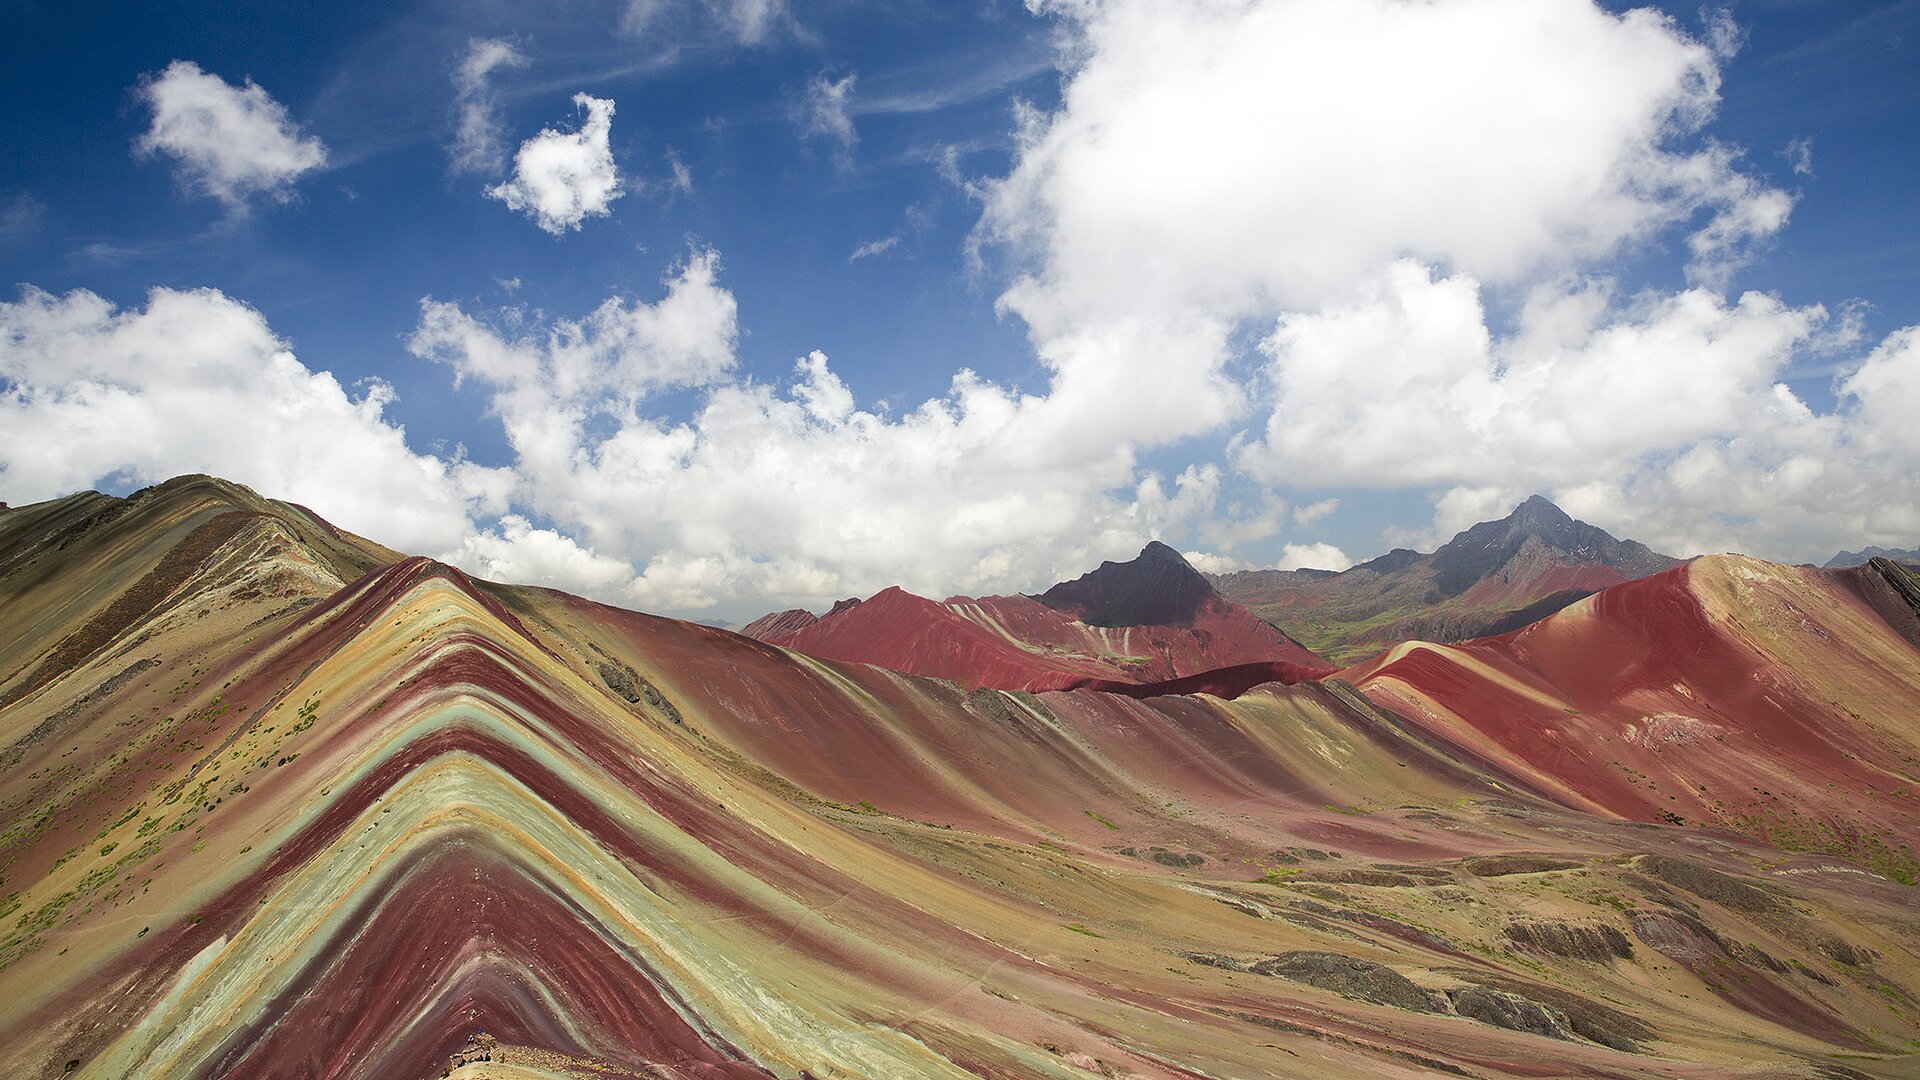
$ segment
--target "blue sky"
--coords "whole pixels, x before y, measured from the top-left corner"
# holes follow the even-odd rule
[[[1920,542],[1920,447],[1898,419],[1920,402],[1920,277],[1920,3],[1781,0],[1649,11],[1563,0],[1105,2],[900,3],[672,0],[585,4],[56,4],[6,3],[0,262],[10,283],[0,348],[0,497],[19,503],[89,486],[121,491],[182,470],[215,471],[306,503],[352,529],[498,577],[539,581],[650,609],[728,618],[901,584],[934,594],[1034,589],[1161,535],[1211,567],[1332,564],[1436,540],[1539,489],[1590,521],[1681,554],[1730,547],[1780,559],[1822,559],[1837,547]],[[609,107],[604,146],[577,147],[612,179],[606,191],[522,187],[573,204],[558,222],[500,196],[546,131],[557,151]],[[462,65],[488,48],[506,60],[462,84]]]

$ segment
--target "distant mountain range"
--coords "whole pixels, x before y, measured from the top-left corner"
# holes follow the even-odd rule
[[[1185,687],[1229,694],[1268,678],[1295,678],[1365,658],[1401,640],[1449,642],[1515,631],[1601,589],[1676,566],[1680,561],[1572,518],[1544,497],[1533,496],[1503,519],[1474,525],[1431,554],[1401,548],[1342,572],[1308,569],[1201,574],[1172,548],[1155,540],[1125,563],[1106,562],[1086,575],[1031,596],[955,597],[936,602],[893,587],[866,600],[844,599],[822,617],[797,609],[765,615],[742,630],[749,636],[825,659],[867,663],[999,689],[1061,689],[1070,686],[1149,687],[1233,666],[1243,671]],[[1276,663],[1297,669],[1261,671],[1256,665]]]
[[[1073,581],[1060,583],[1037,596],[954,597],[938,602],[891,587],[865,600],[843,600],[821,618],[799,609],[768,614],[745,627],[745,635],[824,659],[873,664],[911,673],[952,679],[970,687],[1033,691],[1087,687],[1111,689],[1149,688],[1218,671],[1209,681],[1183,683],[1186,689],[1232,694],[1265,681],[1291,681],[1333,671],[1333,666],[1248,610],[1222,599],[1206,579],[1169,546],[1152,541],[1133,561],[1107,563]]]
[[[1538,494],[1521,503],[1507,518],[1475,524],[1429,555],[1401,548],[1338,573],[1322,570],[1257,570],[1207,576],[1218,593],[1286,630],[1318,654],[1340,662],[1356,661],[1404,639],[1449,642],[1507,632],[1525,626],[1601,589],[1668,569],[1681,561],[1571,517]]]
[[[1920,550],[1912,549],[1892,549],[1875,546],[1868,546],[1859,551],[1841,551],[1826,562],[1823,569],[1839,569],[1866,565],[1874,558],[1884,558],[1895,562],[1907,564],[1920,564]]]

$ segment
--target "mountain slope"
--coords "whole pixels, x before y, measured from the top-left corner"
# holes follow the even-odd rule
[[[1574,519],[1536,494],[1503,519],[1475,524],[1429,555],[1401,548],[1343,572],[1256,570],[1209,577],[1222,596],[1287,629],[1320,655],[1350,662],[1404,640],[1455,641],[1504,631],[1544,616],[1598,590],[1671,567],[1678,561]]]
[[[627,612],[546,590],[489,585],[422,558],[379,565],[321,596],[241,595],[232,571],[378,555],[345,536],[282,549],[193,548],[191,520],[156,514],[149,528],[75,535],[22,598],[37,611],[72,611],[34,632],[57,642],[114,601],[63,562],[105,570],[107,550],[139,552],[134,582],[166,562],[185,567],[164,608],[0,709],[0,874],[0,1075],[30,1077],[825,1077],[1611,1076],[1655,1079],[1841,1075],[1897,1076],[1920,1027],[1913,891],[1827,855],[1789,855],[1733,833],[1627,820],[1562,775],[1572,744],[1519,740],[1511,748],[1420,713],[1381,670],[1352,672],[1391,712],[1345,681],[1261,686],[1235,699],[989,691],[806,656],[712,628]],[[1913,727],[1881,699],[1903,687],[1896,634],[1869,611],[1864,580],[1816,578],[1814,592],[1766,592],[1750,616],[1734,591],[1705,617],[1757,634],[1777,663],[1857,661],[1811,683],[1902,746]],[[1821,772],[1907,829],[1914,813],[1865,754]],[[1765,698],[1730,694],[1728,726]]]
[[[1333,667],[1251,613],[1221,599],[1176,551],[1154,542],[1128,563],[1108,563],[1074,581],[1056,585],[1040,596],[955,597],[939,603],[891,587],[863,601],[843,601],[821,619],[796,610],[768,615],[747,626],[747,635],[825,659],[874,664],[904,672],[954,679],[968,686],[1035,691],[1095,684],[1157,684],[1221,668],[1264,664],[1266,676],[1292,682]]]
[[[1345,673],[1374,700],[1495,761],[1524,762],[1563,803],[1642,820],[1684,820],[1745,832],[1794,850],[1819,850],[1845,856],[1912,884],[1920,884],[1920,731],[1912,706],[1920,697],[1920,657],[1891,604],[1862,578],[1771,564],[1739,556],[1710,556],[1647,578],[1607,589],[1525,629],[1499,637],[1449,646],[1401,645]],[[1919,588],[1905,602],[1910,625]]]
[[[242,486],[203,476],[184,476],[119,499],[92,492],[0,513],[0,607],[7,611],[8,632],[0,641],[0,706],[28,697],[82,663],[99,655],[126,656],[140,644],[139,637],[183,619],[198,618],[211,608],[270,601],[276,608],[294,608],[331,593],[347,580],[402,556],[362,539],[344,534],[297,505],[265,500]]]

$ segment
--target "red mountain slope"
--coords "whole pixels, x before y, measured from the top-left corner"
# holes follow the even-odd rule
[[[1541,789],[1570,805],[1637,819],[1719,825],[1768,839],[1784,848],[1838,853],[1911,882],[1920,871],[1912,847],[1920,844],[1920,652],[1911,641],[1911,608],[1902,624],[1898,589],[1854,571],[1826,572],[1728,555],[1707,557],[1639,581],[1613,586],[1521,631],[1452,646],[1406,643],[1344,673],[1372,698],[1439,737],[1534,778]]]
[[[798,632],[818,621],[818,617],[802,609],[790,609],[766,614],[748,624],[740,631],[746,636],[765,641],[771,641]]]
[[[781,612],[757,620],[747,628],[748,635],[823,659],[873,664],[904,672],[952,679],[966,685],[1011,690],[1054,690],[1094,684],[1143,685],[1196,676],[1220,668],[1267,664],[1269,677],[1291,681],[1332,671],[1332,666],[1247,610],[1220,599],[1178,553],[1155,542],[1130,563],[1109,563],[1074,582],[1059,584],[1040,596],[955,597],[940,603],[891,587],[862,602],[843,602],[825,617],[809,621],[804,612]],[[1244,681],[1246,672],[1219,685]]]

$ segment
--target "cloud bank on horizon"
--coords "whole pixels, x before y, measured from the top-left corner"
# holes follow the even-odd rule
[[[1797,195],[1774,186],[1711,131],[1739,31],[1723,13],[1692,34],[1651,10],[1610,12],[1586,0],[1277,0],[1170,5],[1149,0],[1034,0],[1058,30],[1059,106],[1019,106],[1009,168],[962,182],[978,209],[967,248],[1030,343],[1041,386],[953,370],[943,392],[912,404],[870,402],[815,349],[779,378],[755,378],[738,356],[753,314],[728,287],[722,253],[694,240],[649,297],[610,296],[581,313],[425,297],[404,348],[483,394],[510,454],[492,465],[410,441],[379,378],[349,388],[304,364],[242,296],[158,287],[141,307],[118,308],[83,288],[0,303],[0,487],[13,502],[209,470],[311,506],[343,527],[498,578],[546,584],[652,610],[737,612],[824,602],[894,584],[937,595],[1031,589],[1157,537],[1180,538],[1202,569],[1237,569],[1247,546],[1284,537],[1278,564],[1342,566],[1349,554],[1313,534],[1330,513],[1373,490],[1424,492],[1437,538],[1543,490],[1576,515],[1679,555],[1731,547],[1786,560],[1920,537],[1920,326],[1865,341],[1854,313],[1738,288],[1740,274],[1787,230]],[[484,192],[562,241],[616,212],[615,101],[579,92],[577,130],[541,129],[508,158],[495,77],[536,63],[513,42],[476,38],[451,58],[449,171],[507,176]],[[260,85],[234,85],[183,60],[139,83],[153,122],[138,151],[172,157],[182,187],[232,205],[287,200],[327,154]],[[740,48],[763,47],[794,15],[770,0],[697,7],[633,0],[616,28],[629,34],[705,17]],[[856,171],[863,84],[849,71],[808,82],[797,124]],[[1684,288],[1624,287],[1617,268],[1669,243],[1684,248]],[[1785,372],[1809,358],[1836,365],[1832,407],[1816,408],[1787,387]],[[893,238],[859,246],[847,263],[893,249]],[[1811,145],[1801,143],[1790,169],[1811,173]],[[693,183],[674,156],[676,191]]]

